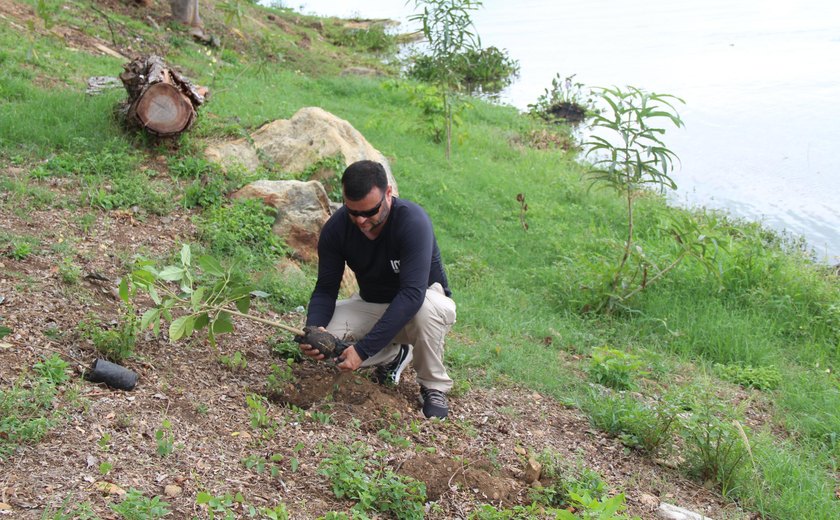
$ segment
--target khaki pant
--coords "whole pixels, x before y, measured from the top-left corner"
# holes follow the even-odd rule
[[[453,384],[447,373],[443,363],[444,343],[445,337],[456,319],[456,303],[444,294],[440,283],[434,283],[426,292],[424,303],[417,313],[396,336],[389,345],[363,362],[362,367],[369,367],[387,363],[393,360],[397,353],[400,344],[413,344],[413,365],[415,369],[418,383],[424,387],[448,393]],[[338,337],[351,342],[356,341],[368,333],[390,305],[366,302],[356,293],[346,300],[337,300],[335,312],[327,328],[329,332]]]

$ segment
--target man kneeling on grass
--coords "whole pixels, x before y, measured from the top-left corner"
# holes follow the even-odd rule
[[[404,369],[412,360],[421,389],[420,397],[425,417],[444,419],[448,414],[447,393],[453,384],[443,363],[444,340],[456,317],[456,311],[429,216],[419,205],[393,196],[383,165],[372,161],[357,161],[346,168],[341,179],[344,205],[329,218],[321,232],[318,245],[319,262],[317,282],[308,306],[307,327],[322,328],[352,344],[338,357],[340,370],[353,371],[361,367],[375,367],[374,378],[381,384],[397,384]],[[361,291],[348,299],[336,301],[346,262],[355,274]],[[324,359],[319,351],[304,341],[300,346],[304,354],[315,359]]]

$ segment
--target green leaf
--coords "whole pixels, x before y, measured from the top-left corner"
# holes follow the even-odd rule
[[[235,301],[236,308],[243,314],[247,314],[250,308],[250,299],[249,294],[240,298]]]
[[[207,313],[203,313],[196,316],[194,326],[194,330],[198,331],[207,326],[209,322],[209,317]]]
[[[231,320],[230,314],[224,312],[220,312],[217,316],[212,325],[212,329],[214,334],[220,334],[224,333],[233,332],[234,330],[233,324]]]
[[[148,287],[148,291],[151,298],[156,305],[161,305],[161,301],[162,301],[157,291],[153,285]]]
[[[0,326],[0,339],[12,333],[12,329],[5,326]]]
[[[141,319],[141,330],[144,330],[159,319],[160,315],[160,309],[156,308],[151,308],[146,311],[143,315]]]
[[[191,258],[191,253],[189,244],[183,244],[180,254],[181,259],[181,263],[185,266],[190,266]]]
[[[131,278],[134,283],[139,286],[146,288],[150,287],[154,283],[156,279],[156,275],[149,272],[145,270],[136,270],[131,273]]]
[[[191,295],[191,302],[193,310],[196,311],[200,308],[200,306],[204,299],[205,287],[200,287],[194,291]]]
[[[184,276],[185,271],[182,267],[172,266],[166,266],[159,274],[159,278],[169,281],[180,281]]]
[[[127,304],[129,303],[129,294],[128,277],[123,277],[120,282],[119,287],[119,295],[122,300]]]
[[[219,262],[215,258],[208,256],[203,256],[199,258],[198,263],[199,267],[207,274],[218,276],[224,276],[225,272],[223,268]]]
[[[169,329],[169,335],[170,341],[175,342],[183,337],[188,336],[192,333],[194,322],[194,316],[186,315],[178,318],[171,322]]]

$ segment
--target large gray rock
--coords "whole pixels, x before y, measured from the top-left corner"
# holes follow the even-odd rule
[[[278,211],[273,229],[295,252],[295,256],[306,262],[314,261],[317,257],[317,242],[320,231],[330,214],[329,200],[322,184],[316,181],[302,181],[290,180],[280,181],[258,180],[233,193],[232,198],[260,199]]]
[[[340,155],[346,164],[365,159],[380,162],[384,166],[394,193],[398,196],[398,187],[386,158],[377,150],[348,122],[318,107],[304,107],[287,120],[277,120],[267,124],[255,131],[249,138],[216,144],[206,149],[205,154],[209,159],[224,166],[237,163],[250,170],[254,170],[261,165],[261,157],[289,172],[301,172],[321,159]]]

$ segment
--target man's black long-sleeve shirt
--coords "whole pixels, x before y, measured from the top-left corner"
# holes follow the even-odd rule
[[[427,288],[437,281],[442,285],[446,294],[451,295],[430,218],[422,208],[414,203],[393,197],[390,213],[379,236],[373,240],[368,239],[349,218],[345,207],[341,208],[327,220],[320,234],[318,246],[319,262],[318,278],[308,309],[307,326],[327,326],[333,315],[345,264],[353,270],[359,285],[361,298],[368,302],[390,304],[384,314],[368,334],[355,343],[356,351],[362,359],[367,359],[389,344],[397,334],[414,316],[423,304]]]

